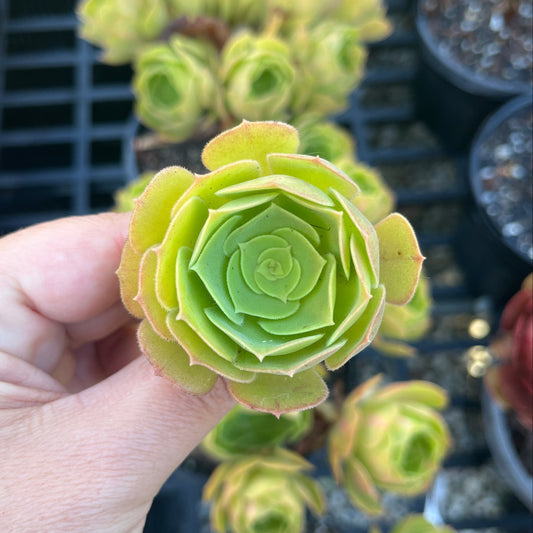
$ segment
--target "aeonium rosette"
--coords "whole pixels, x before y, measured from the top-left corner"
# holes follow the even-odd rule
[[[159,373],[195,395],[210,391],[218,376],[226,378],[230,392],[242,405],[276,414],[314,407],[327,397],[327,388],[316,368],[323,361],[329,370],[337,369],[371,342],[379,327],[386,301],[406,304],[416,288],[423,260],[412,227],[400,214],[391,214],[374,227],[352,203],[360,188],[339,169],[321,158],[298,154],[298,132],[291,126],[277,122],[245,122],[208,142],[201,157],[209,173],[197,176],[178,166],[160,171],[136,201],[119,271],[123,301],[130,312],[142,320],[138,335],[140,346]]]

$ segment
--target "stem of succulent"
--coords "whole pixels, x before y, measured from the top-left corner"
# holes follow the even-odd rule
[[[159,40],[163,42],[167,42],[173,34],[179,34],[194,38],[204,39],[210,42],[216,47],[218,51],[221,51],[231,34],[231,30],[224,22],[217,18],[206,16],[200,16],[193,19],[183,16],[172,21],[167,25],[159,36]]]
[[[281,9],[274,9],[270,14],[264,29],[263,34],[265,37],[269,37],[273,38],[277,36],[284,21],[285,15]]]

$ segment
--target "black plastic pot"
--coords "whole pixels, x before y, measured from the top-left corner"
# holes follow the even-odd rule
[[[480,157],[482,146],[507,119],[527,110],[531,110],[531,96],[521,96],[507,103],[487,120],[477,135],[472,146],[468,169],[471,197],[455,241],[455,246],[459,260],[463,267],[467,283],[472,293],[477,296],[488,294],[499,307],[508,301],[512,295],[518,291],[524,278],[533,270],[533,261],[527,253],[517,249],[503,236],[501,231],[487,213],[491,204],[482,201],[483,190],[480,172],[481,164]],[[532,196],[531,181],[524,194]],[[531,209],[531,198],[524,198],[528,202]],[[532,179],[530,174],[526,179]]]
[[[141,125],[136,118],[132,118],[128,126],[129,134],[126,139],[123,149],[125,156],[127,175],[127,182],[132,181],[145,172],[158,171],[168,166],[180,166],[197,173],[203,173],[207,171],[201,161],[201,153],[209,138],[197,138],[178,143],[162,141],[155,133]]]
[[[518,95],[531,91],[531,83],[492,78],[467,68],[441,49],[436,38],[429,29],[421,7],[424,0],[418,0],[416,11],[416,26],[419,38],[420,60],[415,85],[415,104],[419,115],[439,138],[444,147],[450,152],[456,154],[466,154],[476,132],[484,119],[506,101]]]
[[[533,478],[526,470],[521,462],[513,443],[505,412],[492,399],[486,389],[484,389],[482,399],[483,420],[487,441],[496,466],[516,496],[533,512]]]

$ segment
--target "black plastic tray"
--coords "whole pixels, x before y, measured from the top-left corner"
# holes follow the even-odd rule
[[[23,0],[0,0],[0,235],[39,222],[69,215],[79,215],[106,210],[112,205],[112,193],[125,183],[132,170],[127,154],[133,129],[132,97],[129,85],[132,71],[127,67],[109,67],[99,63],[97,50],[76,36],[77,21],[72,0]],[[404,178],[405,185],[397,189],[399,208],[412,218],[431,271],[432,256],[448,254],[466,196],[463,174],[464,160],[447,158],[441,147],[418,123],[413,102],[402,98],[386,103],[379,98],[380,92],[395,86],[400,94],[411,94],[417,66],[417,42],[407,0],[390,0],[390,10],[396,22],[396,31],[386,42],[371,46],[369,66],[363,87],[353,96],[351,109],[337,118],[339,122],[351,130],[356,139],[360,159],[381,168],[386,178],[391,169]],[[464,284],[441,282],[438,272],[434,272],[435,317],[451,319],[475,313],[477,304]],[[532,519],[526,510],[512,501],[508,513],[496,518],[467,519],[451,525],[460,528],[479,529],[497,527],[508,533],[527,531]],[[421,360],[443,351],[458,354],[477,342],[471,338],[448,336],[443,338],[421,341],[418,346]],[[433,163],[444,161],[456,178],[444,187],[431,183],[428,187],[409,184],[410,173],[425,167],[430,175]],[[454,454],[446,461],[446,467],[477,466],[491,461],[489,451],[484,447]],[[415,375],[412,365],[397,360],[384,362],[392,379],[408,379]],[[452,406],[461,410],[479,412],[479,399],[453,394]],[[185,474],[177,474],[157,498],[154,510],[168,497],[168,492]],[[446,224],[435,223],[434,210],[443,206],[451,214]],[[389,50],[399,51],[403,61],[386,64]],[[404,142],[402,135],[389,139],[395,131],[411,131],[410,142]],[[152,516],[147,523],[147,531],[163,531]],[[373,356],[369,350],[361,358],[362,362]]]

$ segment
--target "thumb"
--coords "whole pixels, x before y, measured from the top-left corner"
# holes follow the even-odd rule
[[[153,498],[173,471],[234,404],[223,380],[219,378],[212,390],[204,396],[188,395],[155,373],[147,359],[142,355],[102,382],[77,394],[65,397],[37,408],[32,419],[25,421],[21,431],[13,431],[20,436],[8,449],[17,456],[13,464],[25,465],[23,477],[14,473],[12,477],[19,480],[14,493],[31,495],[31,506],[37,513],[17,513],[17,505],[28,501],[21,497],[15,499],[10,509],[18,521],[23,520],[23,531],[141,531]]]
[[[206,435],[235,404],[222,378],[218,379],[213,389],[207,394],[200,396],[190,395],[162,377],[156,375],[153,368],[146,358],[141,356],[102,382],[80,393],[77,400],[72,396],[72,403],[83,405],[83,423],[87,429],[97,433],[92,439],[93,444],[113,462],[114,469],[128,475],[134,472],[137,477],[142,480],[142,489],[154,496],[175,468],[181,463]],[[69,404],[69,398],[64,398],[65,403]]]

